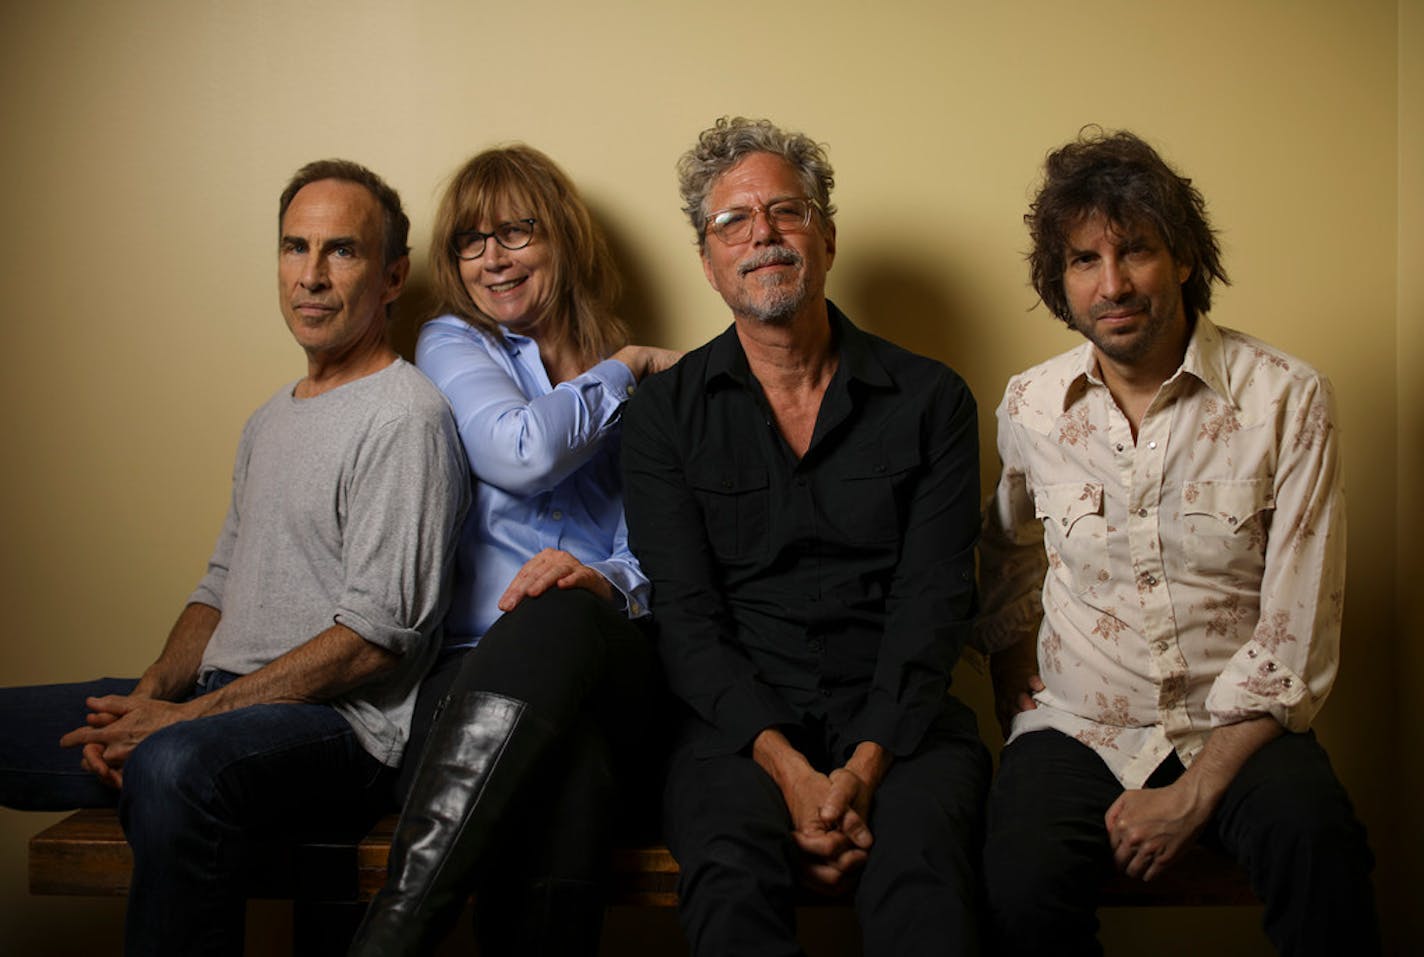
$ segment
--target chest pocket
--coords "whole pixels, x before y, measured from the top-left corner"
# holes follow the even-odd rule
[[[1104,511],[1103,484],[1091,482],[1077,482],[1037,487],[1034,494],[1036,516],[1044,523],[1046,552],[1052,573],[1076,595],[1109,578],[1108,565],[1107,526]]]
[[[1238,480],[1201,480],[1187,483],[1183,490],[1184,561],[1188,568],[1201,573],[1216,576],[1225,575],[1234,581],[1258,583],[1264,569],[1264,558],[1270,519],[1274,509],[1274,482],[1268,478]]]
[[[919,450],[910,442],[896,448],[877,442],[857,448],[844,450],[842,459],[829,477],[836,488],[833,494],[843,507],[828,509],[822,520],[835,529],[843,540],[851,544],[884,544],[902,539],[902,521],[920,464]]]
[[[688,479],[702,508],[707,536],[715,554],[722,559],[745,557],[754,550],[759,551],[767,540],[769,515],[769,492],[768,473],[764,467],[737,468],[731,465],[701,463],[689,466]]]

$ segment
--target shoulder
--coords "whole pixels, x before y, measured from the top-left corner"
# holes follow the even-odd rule
[[[498,347],[490,335],[455,315],[445,314],[432,319],[423,324],[418,333],[415,354],[415,364],[424,370],[430,360],[451,349],[467,354],[471,349],[490,354]]]
[[[627,411],[636,415],[653,407],[679,405],[687,401],[688,397],[701,394],[707,382],[709,363],[715,347],[724,337],[720,336],[688,352],[670,368],[646,377],[637,385],[627,407]]]
[[[1255,337],[1231,328],[1217,326],[1213,327],[1220,338],[1220,348],[1229,378],[1231,391],[1237,395],[1264,387],[1273,391],[1322,388],[1328,388],[1328,379],[1307,362]]]
[[[1085,345],[1076,347],[1029,368],[1011,377],[1008,382],[998,409],[998,416],[1003,421],[1041,432],[1046,433],[1062,413],[1069,386],[1084,372],[1086,358]]]

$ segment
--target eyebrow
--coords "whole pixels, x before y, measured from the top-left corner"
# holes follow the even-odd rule
[[[361,249],[361,240],[355,236],[337,236],[324,241],[321,247],[324,252],[340,246],[350,246]],[[309,243],[306,237],[283,234],[280,241],[282,245],[305,243]]]

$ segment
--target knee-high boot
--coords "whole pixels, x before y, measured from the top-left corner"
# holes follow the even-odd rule
[[[430,733],[417,775],[399,822],[390,853],[387,882],[372,903],[352,943],[351,957],[397,957],[429,953],[453,924],[478,875],[475,870],[496,837],[501,821],[531,770],[555,738],[551,727],[530,712],[524,702],[487,692],[455,692],[445,706]]]

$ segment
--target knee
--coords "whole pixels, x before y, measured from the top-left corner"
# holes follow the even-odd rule
[[[596,626],[600,615],[607,613],[600,598],[585,590],[553,588],[538,596],[524,598],[515,609],[502,616],[480,643],[487,651],[511,652],[515,649],[529,661],[550,661],[601,653],[601,630]]]
[[[120,798],[120,813],[127,830],[132,826],[131,838],[175,828],[211,802],[214,791],[211,771],[205,760],[207,748],[180,723],[155,732],[136,747],[123,767],[123,785]]]
[[[1271,801],[1268,813],[1254,816],[1246,836],[1247,853],[1258,860],[1287,858],[1296,862],[1290,867],[1328,868],[1335,872],[1368,873],[1374,863],[1365,832],[1342,788],[1335,786],[1327,788],[1283,788]]]

